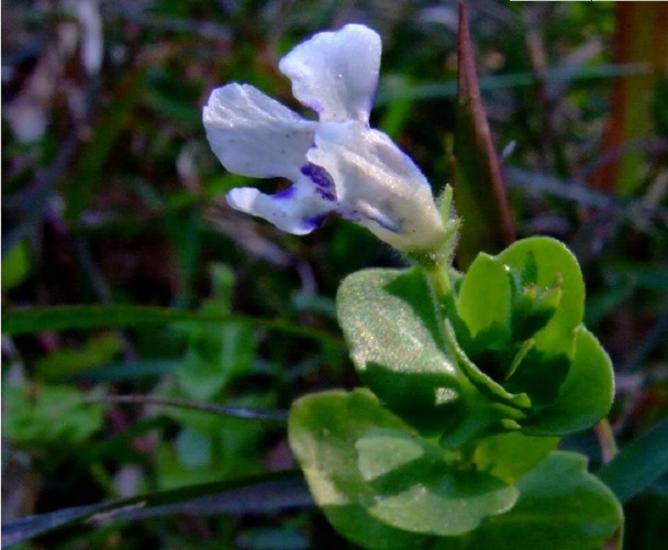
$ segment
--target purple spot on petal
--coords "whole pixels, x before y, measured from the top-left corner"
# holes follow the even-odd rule
[[[310,229],[310,230],[318,228],[322,223],[326,217],[328,213],[318,214],[318,215],[303,219],[302,222],[306,228]]]
[[[316,186],[316,190],[320,196],[326,200],[333,201],[337,199],[333,182],[326,170],[321,167],[311,163],[308,163],[301,167],[300,171],[312,181]]]
[[[336,196],[333,192],[329,191],[327,191],[317,188],[316,193],[322,198],[329,201],[334,202],[336,201]]]
[[[333,183],[330,178],[326,171],[321,167],[311,163],[309,163],[301,167],[300,172],[310,178],[318,187],[325,189],[333,187]]]
[[[294,197],[296,190],[295,186],[294,185],[282,190],[281,190],[271,196],[274,198],[277,199],[290,199]]]

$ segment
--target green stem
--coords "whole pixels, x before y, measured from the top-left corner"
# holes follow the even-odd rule
[[[452,291],[450,281],[445,268],[441,264],[436,264],[433,269],[428,270],[427,273],[430,283],[437,297],[441,298],[445,298],[450,295]]]
[[[446,266],[440,263],[434,264],[423,268],[430,286],[432,290],[438,310],[441,314],[443,319],[448,313],[454,311],[454,298],[451,285]]]

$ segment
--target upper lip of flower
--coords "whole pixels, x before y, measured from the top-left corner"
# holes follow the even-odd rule
[[[309,233],[330,212],[334,211],[367,227],[381,238],[402,249],[421,247],[412,242],[404,243],[405,238],[416,240],[416,232],[428,232],[422,239],[433,240],[443,227],[434,205],[429,184],[414,163],[383,133],[369,128],[368,121],[380,67],[381,41],[376,32],[362,25],[350,24],[337,31],[319,33],[294,48],[280,61],[279,70],[292,80],[293,94],[301,103],[317,112],[319,121],[308,120],[251,86],[232,83],[213,90],[203,111],[203,120],[212,149],[222,163],[229,171],[252,177],[283,177],[292,181],[292,186],[271,196],[252,188],[235,188],[227,196],[228,203],[236,209],[265,218],[281,229],[294,234]]]

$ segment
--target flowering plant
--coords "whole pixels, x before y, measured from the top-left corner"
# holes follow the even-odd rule
[[[369,112],[379,72],[381,43],[377,33],[361,25],[347,25],[337,32],[322,32],[296,47],[281,60],[279,69],[292,80],[295,98],[318,113],[318,122],[305,119],[248,85],[229,84],[212,92],[203,114],[210,145],[227,170],[248,176],[288,178],[292,186],[269,196],[253,188],[233,189],[226,198],[233,208],[262,217],[284,231],[300,235],[312,231],[331,211],[362,225],[415,263],[410,269],[369,269],[346,277],[337,294],[337,314],[364,389],[327,391],[301,398],[292,407],[289,425],[290,445],[303,470],[315,500],[338,531],[356,543],[369,548],[600,548],[621,524],[621,508],[610,490],[586,470],[586,459],[579,454],[555,450],[561,436],[586,429],[607,413],[614,395],[611,362],[593,334],[583,326],[584,284],[577,260],[561,242],[538,236],[518,241],[495,256],[480,252],[464,274],[450,266],[460,221],[454,213],[451,189],[447,186],[437,206],[425,176],[386,135],[369,127]]]

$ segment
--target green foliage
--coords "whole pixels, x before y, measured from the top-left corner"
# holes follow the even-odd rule
[[[182,425],[173,445],[168,443],[162,444],[157,461],[159,483],[162,488],[171,488],[189,484],[209,482],[235,476],[255,474],[261,471],[260,462],[254,455],[265,429],[260,425],[181,409],[172,409],[167,413]],[[229,405],[269,407],[275,404],[273,391],[246,394],[240,399],[231,397],[231,386],[248,374],[256,357],[255,339],[251,328],[241,323],[211,323],[187,323],[181,326],[187,337],[187,346],[183,360],[175,372],[175,383],[164,388],[168,396],[186,400],[224,402]],[[235,280],[233,272],[226,265],[218,264],[211,268],[212,296],[201,305],[200,313],[203,317],[229,314]]]
[[[279,332],[316,340],[324,344],[337,346],[341,343],[338,339],[325,332],[296,325],[278,320],[266,319],[249,316],[224,314],[217,311],[199,313],[183,309],[151,306],[123,305],[104,306],[100,305],[89,306],[79,305],[77,306],[58,306],[43,308],[38,307],[23,309],[14,309],[3,311],[3,333],[12,335],[37,333],[46,331],[81,330],[90,330],[102,328],[130,328],[160,326],[181,322],[205,323],[205,324],[230,322],[265,328]]]
[[[598,476],[608,485],[622,502],[626,502],[655,481],[665,475],[668,470],[668,419],[664,419],[643,435],[625,448],[609,463],[598,472]]]
[[[411,532],[444,536],[459,535],[473,530],[487,517],[507,511],[517,500],[517,490],[488,474],[472,470],[459,472],[450,469],[440,446],[420,438],[418,434],[379,404],[378,400],[368,392],[358,390],[352,393],[326,392],[300,399],[293,407],[289,428],[291,446],[301,464],[316,500],[337,528],[357,541],[375,541],[374,532],[381,524]],[[368,526],[359,531],[361,522],[350,525],[349,516],[368,517]]]
[[[486,335],[497,333],[496,339],[501,340],[510,336],[502,333],[508,328],[511,314],[511,281],[503,264],[485,253],[480,253],[468,269],[459,289],[457,304],[457,311],[469,330],[471,337],[475,339],[479,334]],[[486,336],[489,340],[495,337]]]
[[[213,323],[194,325],[190,328],[188,336],[189,344],[183,364],[176,372],[179,384],[188,397],[198,400],[207,400],[219,393],[235,378],[247,373],[255,356],[255,343],[252,329],[241,324],[233,323],[222,325]],[[225,266],[219,265],[212,268],[214,296],[201,305],[200,312],[204,315],[230,314],[230,298],[234,283],[233,273]]]
[[[517,482],[520,496],[516,504],[508,513],[492,518],[471,534],[463,544],[452,548],[472,549],[491,548],[502,550],[531,550],[539,548],[548,548],[558,550],[599,550],[622,522],[622,510],[611,491],[595,477],[586,471],[586,458],[573,453],[556,451]],[[451,548],[445,544],[444,549]]]
[[[60,349],[36,362],[36,370],[45,380],[62,380],[80,372],[110,363],[122,350],[122,342],[119,336],[113,332],[92,337],[79,349]]]
[[[554,404],[546,407],[528,422],[525,431],[531,433],[561,435],[585,429],[607,414],[614,397],[614,382],[612,364],[607,354],[594,335],[581,325],[576,332],[576,344],[575,355],[570,365],[569,372],[560,389],[559,398]]]
[[[350,275],[342,282],[337,295],[337,309],[341,325],[350,347],[350,354],[364,383],[378,395],[392,410],[423,431],[434,434],[440,433],[450,419],[461,414],[458,406],[461,390],[461,381],[456,370],[454,357],[448,355],[444,338],[426,280],[419,269],[409,271],[387,270],[367,270]]]
[[[484,254],[478,256],[462,279],[449,319],[442,319],[425,278],[420,270],[370,270],[350,275],[341,285],[337,299],[339,319],[351,349],[351,356],[364,383],[390,408],[425,434],[434,435],[448,433],[473,412],[479,421],[473,432],[497,431],[521,425],[528,434],[561,435],[587,428],[607,412],[613,397],[611,362],[594,337],[581,326],[584,292],[580,270],[572,254],[560,243],[552,239],[537,237],[519,241],[495,257]]]
[[[482,439],[477,443],[472,460],[478,470],[487,472],[496,477],[510,483],[517,481],[521,476],[535,467],[547,457],[557,446],[559,441],[558,437],[544,437],[528,436],[518,432],[511,432],[489,436]]]
[[[33,388],[22,384],[10,384],[3,387],[3,404],[5,411],[3,426],[3,434],[14,442],[30,446],[73,445],[84,442],[102,426],[104,406],[86,403],[86,394],[69,386],[45,385]]]
[[[2,290],[8,290],[20,285],[29,273],[31,268],[31,263],[29,247],[25,240],[21,240],[10,249],[2,260],[2,271],[1,275],[2,283]]]
[[[419,548],[467,549],[484,548],[553,548],[561,550],[599,547],[622,522],[621,508],[608,488],[586,471],[586,459],[573,453],[551,452],[557,442],[550,437],[536,447],[536,439],[513,434],[513,438],[486,440],[478,450],[476,463],[483,471],[463,467],[438,445],[424,439],[381,405],[369,391],[357,390],[351,393],[331,391],[305,397],[294,403],[289,427],[290,443],[303,469],[315,499],[337,530],[364,548]],[[514,486],[503,481],[501,476],[518,481]],[[531,451],[528,456],[521,456],[527,446]]]
[[[584,286],[577,261],[564,245],[550,238],[534,237],[519,241],[493,257],[481,252],[454,287],[440,265],[402,270],[367,270],[348,276],[341,285],[337,297],[337,313],[361,381],[374,393],[357,390],[353,393],[327,392],[303,398],[293,405],[289,424],[290,444],[304,471],[316,500],[337,530],[364,547],[387,548],[427,544],[425,535],[447,538],[444,548],[495,547],[510,547],[520,540],[519,548],[545,547],[550,540],[555,548],[597,548],[621,523],[621,510],[611,491],[586,472],[586,460],[580,456],[555,452],[559,436],[586,429],[607,413],[614,395],[611,361],[594,336],[583,326]],[[465,539],[451,538],[470,532]]]
[[[500,261],[521,275],[527,272],[531,266],[535,265],[535,273],[527,280],[522,281],[524,287],[534,285],[544,290],[555,286],[560,289],[560,298],[558,304],[546,325],[538,330],[534,337],[536,349],[553,355],[561,353],[572,355],[574,338],[573,331],[583,321],[585,292],[581,270],[575,257],[564,244],[554,239],[543,237],[532,237],[515,242],[497,256]]]

